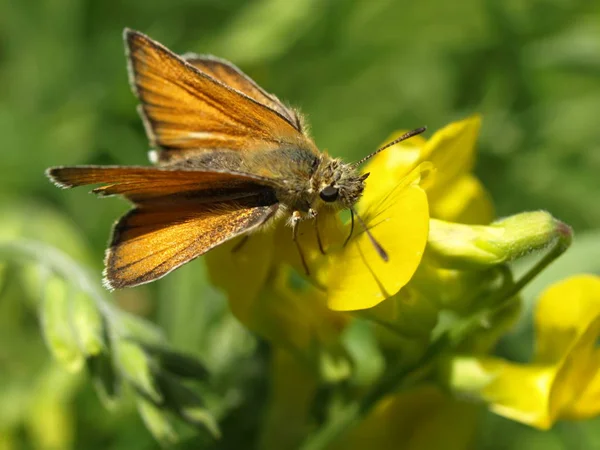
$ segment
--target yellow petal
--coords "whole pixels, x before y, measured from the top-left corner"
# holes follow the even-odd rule
[[[585,397],[588,387],[600,369],[600,361],[596,347],[597,340],[600,336],[600,317],[596,317],[588,326],[584,332],[574,339],[567,352],[557,366],[557,372],[551,395],[551,407],[557,417],[573,417],[572,406],[577,405],[579,410],[586,409],[589,417],[600,413],[600,404],[590,404],[590,399]]]
[[[259,231],[248,236],[246,242],[242,243],[237,239],[227,242],[207,254],[205,258],[210,279],[214,285],[220,288],[227,294],[231,309],[235,316],[245,325],[250,326],[251,316],[258,294],[266,282],[273,259],[273,234],[269,231]]]
[[[555,284],[543,292],[537,305],[535,316],[536,340],[536,361],[545,362],[557,362],[573,344],[575,339],[589,328],[591,322],[600,316],[600,277],[592,275],[577,275]]]
[[[490,404],[490,410],[498,414],[516,421],[543,429],[549,429],[556,418],[556,412],[550,408],[551,390],[555,375],[555,369],[551,366],[523,366],[499,360],[490,359],[482,361],[482,365],[486,367],[487,371],[494,373],[496,377],[492,383],[484,389],[483,396]]]
[[[466,119],[452,123],[437,131],[427,142],[422,151],[422,160],[430,161],[437,170],[433,187],[427,191],[432,197],[432,201],[435,201],[436,197],[444,193],[445,189],[461,177],[469,173],[473,169],[475,153],[475,146],[481,125],[481,117],[476,115]]]
[[[422,161],[422,149],[426,141],[423,137],[419,135],[395,145],[378,154],[370,160],[363,170],[364,173],[371,173],[366,182],[365,190],[361,199],[361,203],[370,204],[374,204],[377,200],[390,191]],[[400,136],[406,132],[400,131],[389,137],[388,142]]]
[[[429,218],[427,198],[423,190],[415,184],[394,189],[380,201],[366,206],[361,200],[359,212],[373,236],[384,248],[388,256],[388,261],[384,261],[365,232],[361,229],[360,224],[356,225],[353,237],[346,247],[331,254],[329,258],[323,284],[327,287],[327,300],[330,308],[336,310],[356,310],[372,307],[398,292],[412,277],[422,257],[428,233]]]
[[[470,174],[465,174],[452,183],[447,188],[431,201],[431,216],[442,220],[462,223],[467,224],[488,224],[494,219],[494,211],[490,196],[481,183],[477,178]]]
[[[481,125],[481,117],[476,115],[463,120],[454,122],[439,130],[427,141],[421,136],[417,136],[393,146],[373,158],[363,171],[371,173],[363,196],[368,204],[382,192],[388,192],[397,180],[402,178],[423,161],[430,161],[436,170],[435,176],[425,187],[430,200],[432,217],[466,223],[488,223],[492,220],[493,212],[489,196],[478,180],[470,174],[474,164],[475,154],[475,146]],[[400,136],[405,131],[399,131],[391,136],[388,141]]]
[[[588,383],[588,384],[577,400],[572,403],[564,413],[564,419],[585,419],[594,417],[600,414],[600,368],[596,366],[596,373]],[[596,350],[592,356],[592,361],[600,361],[600,351]]]
[[[528,365],[516,364],[498,359],[482,359],[480,363],[484,371],[493,376],[493,381],[482,390],[482,396],[490,405],[491,410],[502,416],[543,429],[549,429],[559,418],[585,418],[592,417],[600,413],[600,404],[596,401],[598,397],[598,384],[591,385],[599,369],[599,353],[593,348],[600,333],[600,318],[574,344],[558,364],[532,364]],[[588,398],[586,394],[594,394]]]

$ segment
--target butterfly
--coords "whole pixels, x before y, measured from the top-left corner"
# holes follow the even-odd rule
[[[110,289],[134,286],[153,281],[225,242],[241,235],[250,233],[281,217],[287,217],[296,244],[299,221],[316,218],[321,210],[349,208],[355,216],[353,206],[362,194],[368,174],[360,174],[358,165],[381,150],[424,131],[422,127],[408,133],[356,163],[349,164],[320,152],[307,133],[305,122],[300,114],[260,87],[233,64],[213,56],[190,54],[179,56],[140,32],[125,28],[124,35],[130,82],[134,93],[140,101],[139,112],[152,148],[150,159],[156,166],[62,166],[49,168],[46,174],[61,189],[99,183],[92,192],[100,196],[120,195],[133,203],[133,208],[115,223],[105,259],[104,283]],[[384,250],[371,236],[372,241],[383,258],[387,257]],[[306,272],[308,268],[297,243]]]

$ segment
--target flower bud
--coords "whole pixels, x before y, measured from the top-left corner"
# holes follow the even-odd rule
[[[570,236],[572,232],[570,228],[544,211],[537,211],[518,214],[495,222],[488,226],[468,225],[446,222],[434,219],[430,220],[430,231],[427,248],[432,258],[443,267],[469,269],[481,269],[511,261],[531,252],[545,248],[553,243],[562,236]]]

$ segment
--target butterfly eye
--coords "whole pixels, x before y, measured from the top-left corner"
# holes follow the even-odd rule
[[[322,200],[326,202],[332,202],[336,201],[338,197],[339,191],[338,189],[333,187],[334,186],[327,186],[321,190],[319,194]]]

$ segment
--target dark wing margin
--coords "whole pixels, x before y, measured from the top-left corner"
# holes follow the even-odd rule
[[[134,208],[114,225],[112,241],[105,258],[104,284],[109,289],[131,287],[150,282],[160,278],[179,267],[203,254],[222,243],[242,234],[253,231],[271,218],[277,210],[278,205],[262,206],[253,199],[245,199],[241,201],[222,202],[217,204],[196,205],[188,208],[150,207]]]

